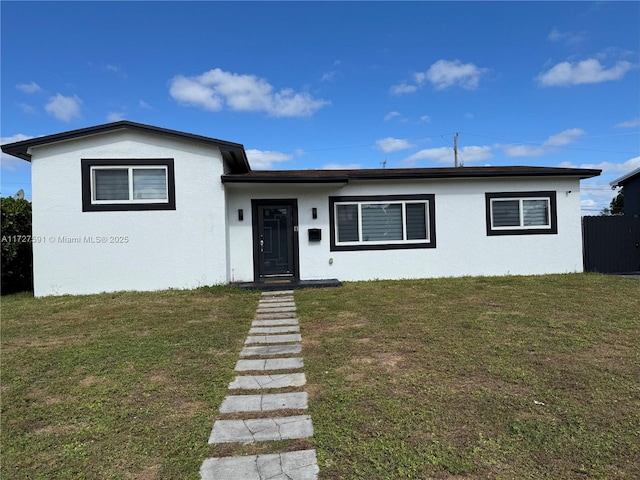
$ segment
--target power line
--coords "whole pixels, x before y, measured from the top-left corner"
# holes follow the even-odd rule
[[[516,145],[547,146],[550,148],[557,148],[569,150],[589,151],[603,153],[615,153],[637,155],[640,151],[618,151],[595,149],[591,149],[576,147],[548,145],[544,145],[546,141],[538,141],[534,142],[530,141],[520,141],[482,135],[479,135],[466,132],[460,132],[466,135],[474,137],[491,139]],[[619,134],[583,136],[579,138],[599,138],[617,136],[640,134],[640,130],[639,132],[628,132]]]

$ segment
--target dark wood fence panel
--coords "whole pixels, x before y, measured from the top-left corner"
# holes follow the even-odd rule
[[[585,271],[605,273],[623,273],[640,272],[640,220],[637,216],[629,215],[617,215],[615,216],[589,216],[583,217],[583,254]]]

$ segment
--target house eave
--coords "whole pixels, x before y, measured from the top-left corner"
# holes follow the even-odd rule
[[[346,183],[357,181],[419,180],[503,178],[524,177],[572,177],[582,179],[590,178],[600,175],[601,170],[591,169],[544,167],[465,167],[463,168],[431,168],[397,169],[329,170],[254,171],[243,174],[228,174],[221,177],[222,183],[279,184],[313,184]]]
[[[244,147],[242,144],[217,139],[139,123],[124,120],[105,124],[73,130],[56,134],[48,135],[3,145],[1,149],[5,153],[30,162],[31,158],[30,148],[106,133],[122,130],[131,130],[145,132],[215,146],[221,150],[224,160],[228,163],[230,171],[237,173],[246,173],[251,171]]]
[[[610,182],[611,187],[615,187],[622,186],[626,183],[631,179],[639,175],[640,175],[640,167]]]

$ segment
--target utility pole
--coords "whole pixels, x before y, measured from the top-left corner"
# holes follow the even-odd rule
[[[457,131],[454,137],[454,165],[457,169],[458,165],[458,135]]]

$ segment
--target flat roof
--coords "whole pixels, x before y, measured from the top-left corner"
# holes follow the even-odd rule
[[[483,178],[508,177],[578,177],[582,179],[590,178],[600,175],[601,170],[591,169],[548,167],[534,167],[520,166],[490,167],[409,168],[399,169],[367,169],[345,170],[304,170],[252,171],[241,174],[226,174],[222,176],[222,183],[345,183],[351,180],[389,180]]]

